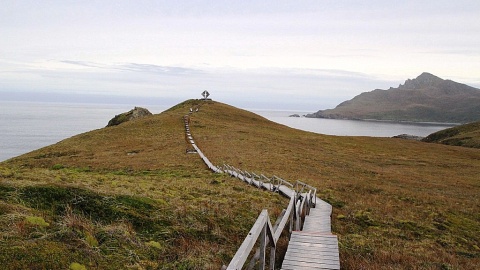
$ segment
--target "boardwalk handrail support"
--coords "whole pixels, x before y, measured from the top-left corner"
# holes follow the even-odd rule
[[[289,233],[291,233],[294,219],[299,219],[295,212],[295,196],[292,196],[287,208],[282,213],[283,215],[281,219],[278,223],[278,227],[274,230],[273,230],[270,219],[268,215],[268,211],[264,208],[247,236],[227,267],[226,269],[242,269],[256,242],[260,239],[260,254],[259,258],[260,264],[259,269],[265,269],[266,262],[265,257],[267,246],[267,241],[270,248],[270,252],[269,269],[274,269],[275,261],[275,254],[278,240],[280,237],[288,221],[290,221]],[[269,241],[266,240],[267,235]]]
[[[317,190],[316,188],[305,183],[301,181],[297,180],[295,184],[295,189],[297,193],[298,194],[302,194],[303,190],[306,188],[313,192],[310,194],[311,204],[312,204],[311,207],[313,207],[316,205],[316,201],[317,195],[316,197]]]

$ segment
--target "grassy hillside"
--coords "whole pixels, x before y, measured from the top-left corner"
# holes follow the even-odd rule
[[[183,117],[190,105],[184,104],[168,112],[115,126],[81,134],[53,145],[0,164],[0,263],[3,269],[68,269],[72,263],[78,263],[92,269],[219,269],[222,264],[228,264],[263,208],[268,209],[274,219],[288,202],[286,198],[250,187],[230,177],[210,173],[197,155],[185,154],[186,144],[184,136]]]
[[[286,204],[286,200],[277,195],[263,192],[222,175],[214,175],[207,171],[197,155],[186,154],[182,116],[199,101],[186,101],[161,114],[113,127],[89,132],[0,164],[0,227],[1,243],[0,262],[11,268],[43,268],[65,269],[74,261],[91,268],[114,269],[125,265],[138,268],[181,269],[217,269],[232,257],[262,208],[268,208],[274,218]],[[386,138],[326,136],[292,129],[269,121],[252,113],[216,102],[202,102],[199,112],[192,115],[191,130],[198,145],[214,164],[226,163],[267,175],[275,174],[290,181],[301,180],[319,188],[319,196],[333,205],[333,232],[339,235],[342,269],[473,269],[480,264],[480,217],[479,213],[480,197],[480,150]]]
[[[476,148],[480,148],[480,122],[475,122],[467,124],[450,128],[433,133],[426,137],[423,141],[428,142],[440,143],[442,144],[460,146]]]

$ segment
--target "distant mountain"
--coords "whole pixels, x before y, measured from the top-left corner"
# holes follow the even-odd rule
[[[315,113],[306,115],[306,117],[319,118],[346,119],[368,119],[398,121],[427,122],[435,122],[466,123],[480,120],[480,89],[449,80],[444,80],[429,73],[425,72],[413,80],[409,79],[397,87],[386,90],[377,89],[370,92],[366,92],[340,104],[334,109],[321,110]]]
[[[428,142],[439,143],[449,145],[461,146],[475,148],[480,148],[480,121],[471,123],[450,128],[433,133],[429,135],[421,141]]]

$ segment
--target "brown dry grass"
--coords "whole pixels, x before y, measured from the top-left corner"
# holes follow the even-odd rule
[[[321,197],[333,205],[333,232],[339,235],[342,269],[473,269],[480,264],[479,238],[480,224],[479,206],[480,168],[480,150],[384,138],[326,136],[292,129],[266,120],[252,113],[215,102],[186,101],[161,114],[132,122],[79,135],[54,145],[3,163],[2,184],[17,186],[28,186],[44,183],[76,186],[106,194],[123,194],[159,199],[169,194],[179,196],[184,190],[193,197],[204,191],[213,195],[202,195],[203,199],[222,206],[217,210],[236,220],[235,213],[249,212],[249,222],[243,222],[237,233],[248,231],[259,211],[266,204],[276,215],[285,202],[280,198],[271,205],[268,201],[270,197],[233,180],[221,177],[217,180],[223,185],[212,184],[211,175],[196,155],[186,155],[182,116],[192,107],[201,104],[200,112],[192,114],[191,129],[196,142],[205,154],[215,165],[224,163],[270,176],[274,174],[291,181],[301,180],[317,187]],[[226,245],[194,239],[186,242],[172,236],[179,247],[176,251],[181,259],[195,265],[216,266],[234,253],[244,235],[240,235]],[[204,247],[218,245],[225,249],[221,259]],[[170,198],[168,206],[180,205],[175,211],[182,211],[181,200]],[[207,230],[212,221],[207,220],[192,223]],[[219,233],[227,238],[235,227],[231,223],[227,230]],[[199,191],[192,185],[193,181],[202,183]],[[216,222],[226,220],[212,214],[211,218]],[[201,208],[193,207],[189,213],[198,214]],[[201,205],[200,200],[194,200],[187,205]],[[201,262],[192,262],[192,257],[202,257]],[[173,180],[176,188],[166,188]]]

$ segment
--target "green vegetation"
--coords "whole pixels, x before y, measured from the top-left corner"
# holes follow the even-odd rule
[[[429,135],[422,141],[427,142],[432,142],[444,144],[448,145],[469,147],[474,148],[480,148],[480,122],[474,122],[467,124],[458,126],[439,131]]]
[[[178,105],[161,114],[116,126],[82,134],[0,164],[0,262],[5,269],[63,269],[77,267],[89,269],[218,269],[229,262],[263,208],[267,208],[274,221],[288,201],[279,195],[255,189],[235,179],[209,172],[197,155],[185,154],[186,146],[182,116],[193,106],[201,104],[199,112],[192,115],[191,128],[196,143],[215,165],[224,163],[267,175],[277,175],[290,181],[301,180],[318,188],[319,196],[333,205],[332,226],[340,241],[341,263],[343,269],[475,269],[480,263],[480,218],[478,206],[480,202],[480,150],[476,149],[385,138],[327,136],[295,130],[269,121],[252,113],[215,102],[203,102],[191,100]],[[41,217],[48,226],[33,225],[26,217]]]
[[[70,265],[70,270],[87,270],[87,268],[85,266],[75,262]]]
[[[26,223],[29,224],[38,226],[43,227],[48,227],[49,225],[42,217],[28,216],[25,219]]]

